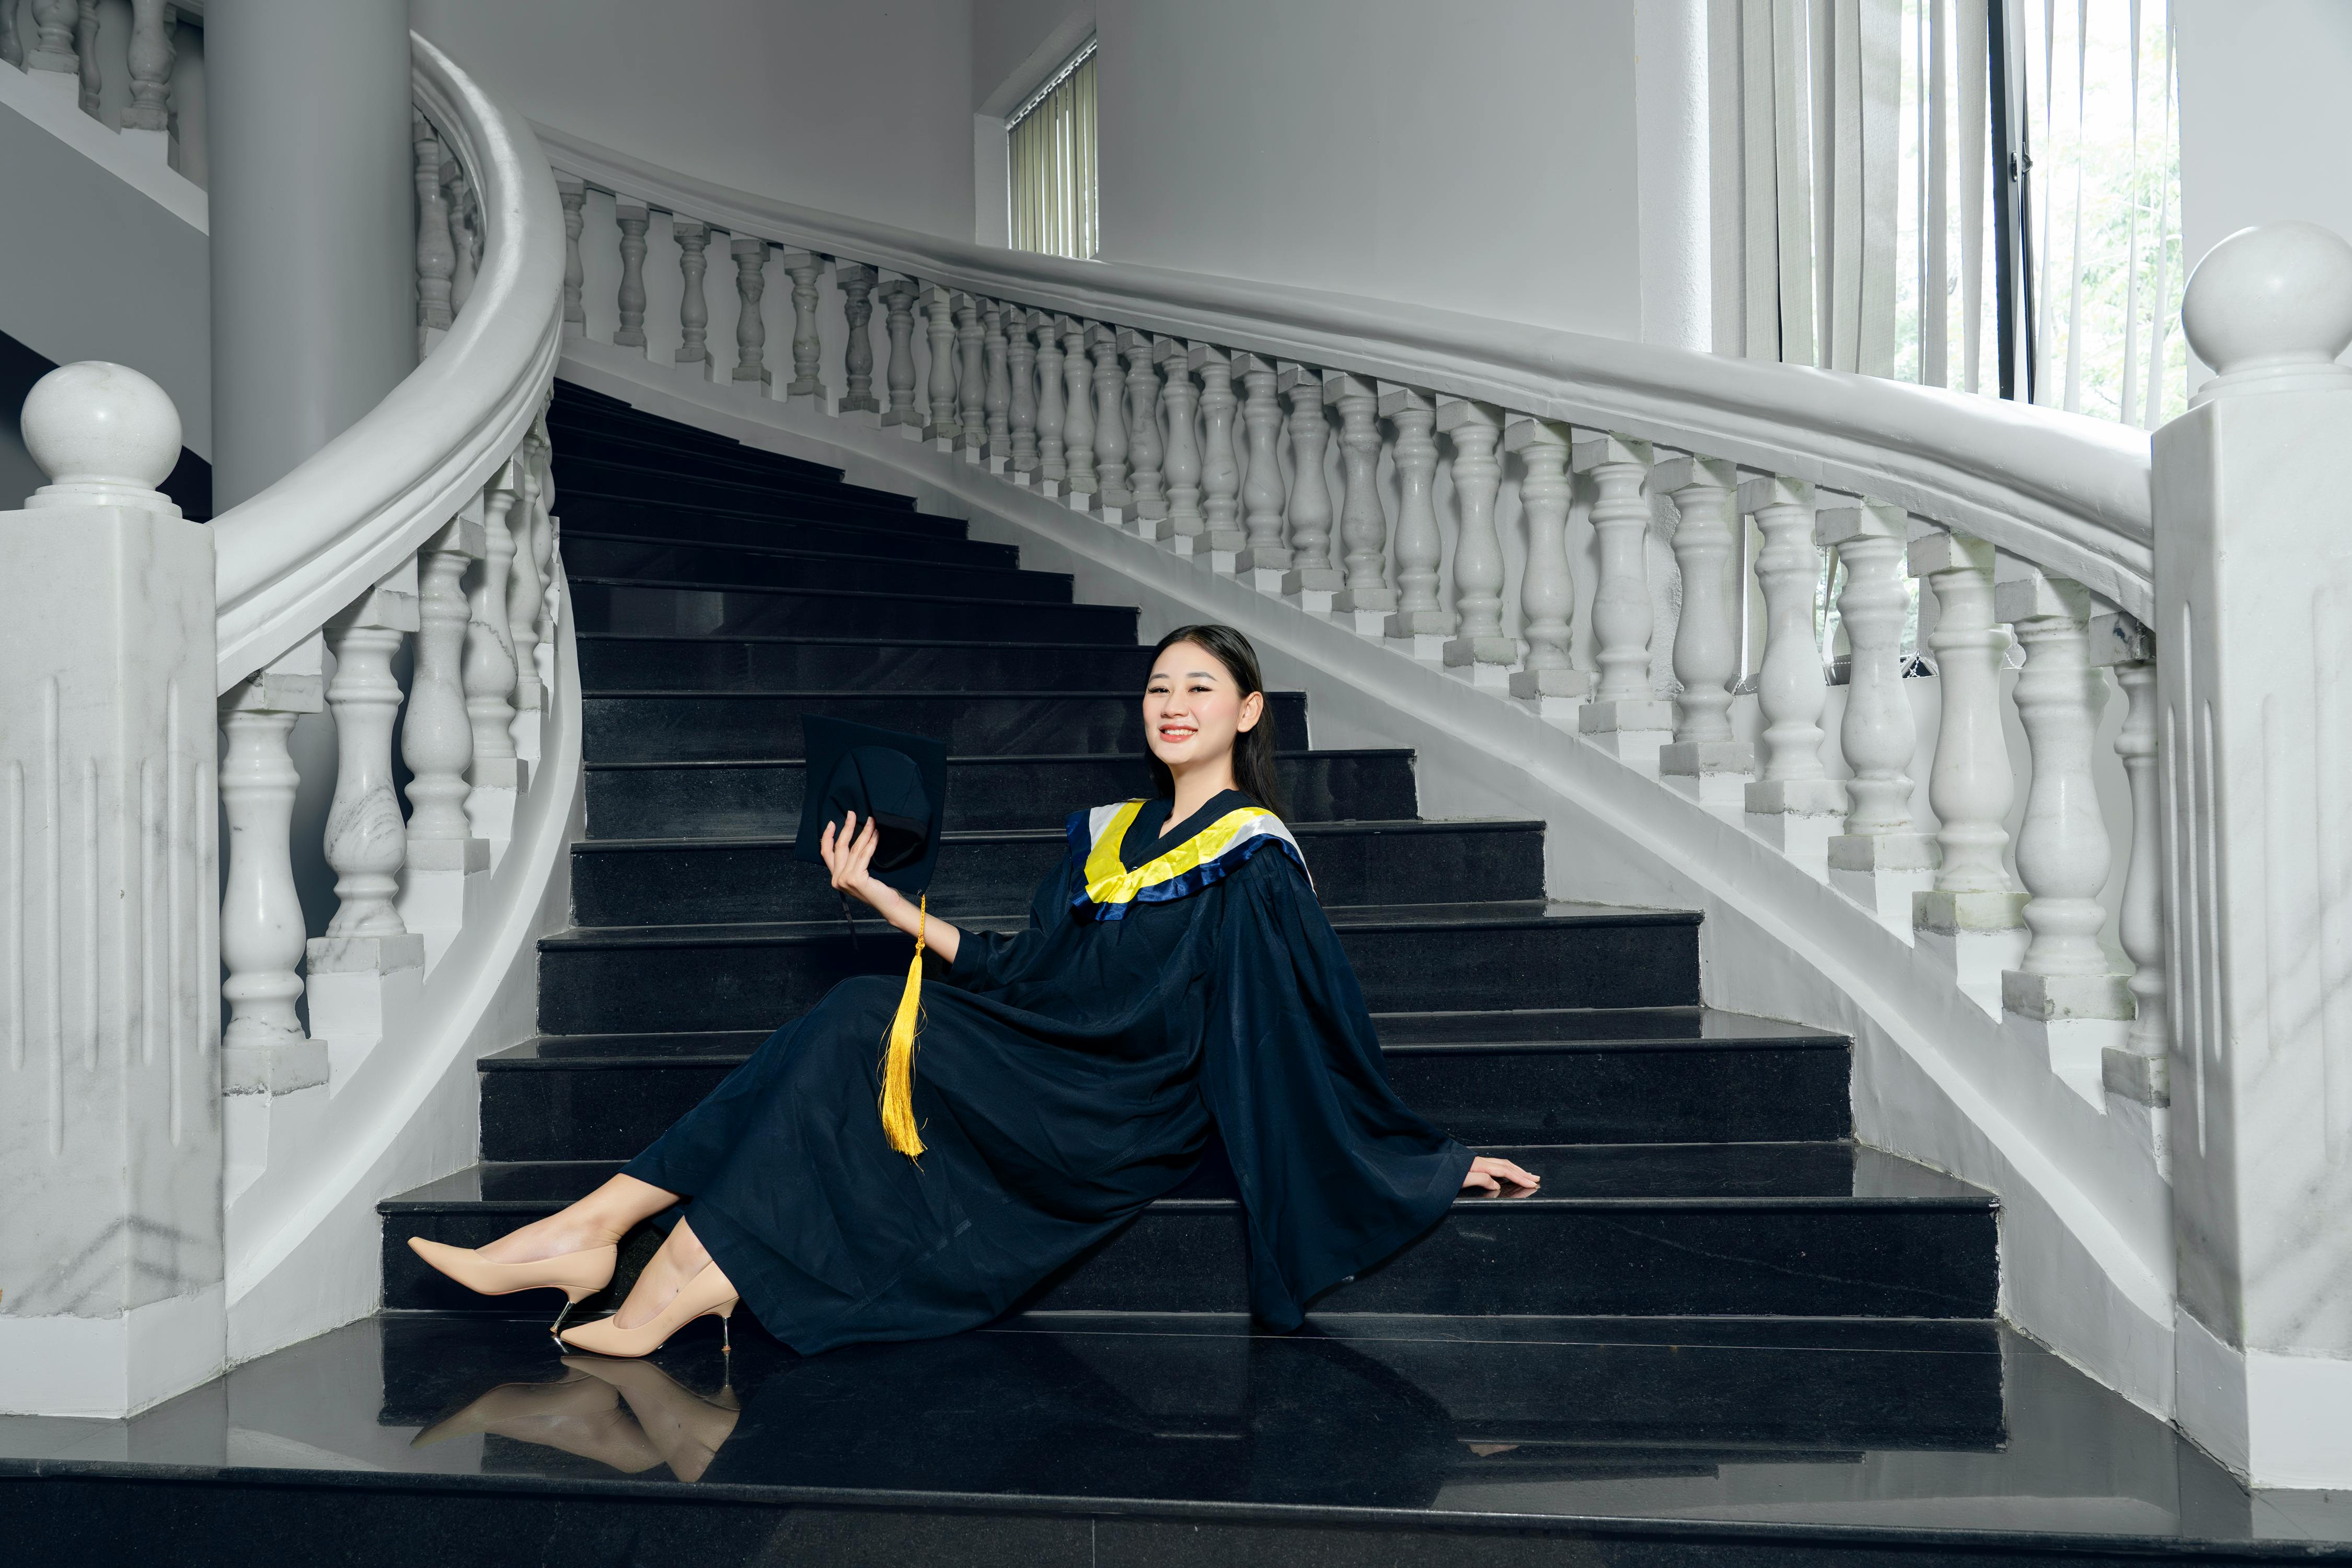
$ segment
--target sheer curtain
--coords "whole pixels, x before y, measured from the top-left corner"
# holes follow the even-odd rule
[[[1013,247],[1079,259],[1092,259],[1098,250],[1095,45],[1090,41],[1013,117],[1008,129],[1010,172],[1010,236]]]

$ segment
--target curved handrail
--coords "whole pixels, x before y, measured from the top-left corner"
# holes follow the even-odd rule
[[[432,44],[412,32],[414,92],[478,185],[485,226],[484,255],[471,296],[438,349],[371,411],[280,480],[215,521],[219,689],[224,691],[291,647],[398,565],[463,506],[514,451],[539,409],[560,353],[564,227],[551,168],[525,121],[498,105]]]
[[[700,181],[534,122],[538,137],[565,171],[728,230],[875,264],[960,289],[1474,398],[1729,460],[1878,499],[1989,541],[2076,581],[2144,619],[2152,612],[2151,448],[2147,433],[2103,421],[1911,384],[1508,323],[1454,310],[1134,265],[1076,261],[971,245],[810,209]]]

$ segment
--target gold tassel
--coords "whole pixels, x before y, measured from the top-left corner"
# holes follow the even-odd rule
[[[904,989],[888,1037],[878,1110],[887,1139],[894,1150],[912,1159],[926,1150],[919,1136],[911,1103],[914,1044],[917,1031],[927,919],[927,893],[921,900],[917,944]]]

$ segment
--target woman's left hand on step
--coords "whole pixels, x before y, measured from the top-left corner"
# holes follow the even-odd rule
[[[1505,1184],[1529,1191],[1539,1185],[1540,1178],[1508,1160],[1496,1157],[1479,1156],[1475,1158],[1462,1183],[1462,1190],[1493,1194],[1501,1194]]]

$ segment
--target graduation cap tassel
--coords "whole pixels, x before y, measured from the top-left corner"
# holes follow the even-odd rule
[[[893,1149],[912,1159],[926,1151],[918,1131],[911,1101],[914,1043],[917,1031],[927,921],[927,894],[921,900],[917,944],[904,989],[890,1029],[883,1068],[883,1085],[879,1100],[879,1113],[886,1136]]]

